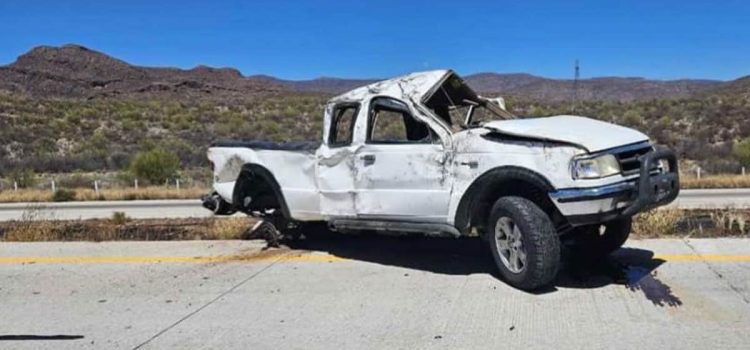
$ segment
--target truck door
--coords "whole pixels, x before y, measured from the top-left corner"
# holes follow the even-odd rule
[[[316,176],[320,193],[320,211],[323,216],[334,217],[354,217],[356,213],[354,206],[355,189],[354,182],[354,168],[352,163],[357,148],[361,141],[355,141],[357,118],[360,108],[358,103],[341,103],[328,108],[326,114],[324,137],[325,141],[319,150],[317,156]]]
[[[449,172],[446,152],[437,135],[428,125],[415,118],[406,104],[398,100],[387,97],[377,97],[370,101],[367,113],[360,113],[367,116],[365,144],[357,150],[355,161],[354,185],[357,194],[354,199],[356,212],[359,218],[446,222],[452,181]]]

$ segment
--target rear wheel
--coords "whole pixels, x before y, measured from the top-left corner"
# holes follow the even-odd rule
[[[487,228],[488,242],[495,262],[503,279],[513,286],[520,289],[531,290],[547,285],[553,281],[557,274],[560,262],[560,243],[555,229],[548,215],[535,204],[527,199],[519,197],[504,197],[497,200],[491,210]]]

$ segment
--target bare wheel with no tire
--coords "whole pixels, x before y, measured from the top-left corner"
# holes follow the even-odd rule
[[[560,246],[559,239],[552,223],[547,214],[531,201],[520,197],[504,197],[497,200],[491,211],[487,227],[492,230],[489,242],[491,252],[502,277],[511,285],[520,289],[531,290],[544,286],[552,282],[557,274],[560,261]]]

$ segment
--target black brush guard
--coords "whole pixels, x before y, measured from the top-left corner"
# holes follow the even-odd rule
[[[679,174],[677,158],[673,151],[665,147],[657,147],[655,150],[639,157],[640,165],[640,176],[637,183],[633,201],[622,211],[622,216],[631,216],[639,212],[646,211],[662,205],[665,205],[673,201],[679,195]],[[652,174],[653,169],[658,169],[657,165],[663,160],[667,162],[668,168],[657,174]]]

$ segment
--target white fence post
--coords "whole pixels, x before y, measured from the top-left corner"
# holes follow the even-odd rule
[[[701,168],[699,167],[696,168],[696,173],[697,179],[701,179]]]
[[[56,187],[55,182],[53,179],[51,182],[51,188],[53,193],[56,192]]]
[[[14,188],[14,192],[17,192],[18,190],[18,185],[17,181],[15,181],[13,182]]]
[[[180,180],[178,179],[176,179],[176,189],[179,190],[180,190]]]
[[[134,179],[134,188],[137,189],[138,189],[138,179]]]
[[[98,195],[99,193],[99,189],[98,182],[99,181],[95,180],[94,183],[95,194]]]
[[[742,171],[742,176],[746,176],[746,168],[744,166],[740,169],[742,170],[741,173]]]

